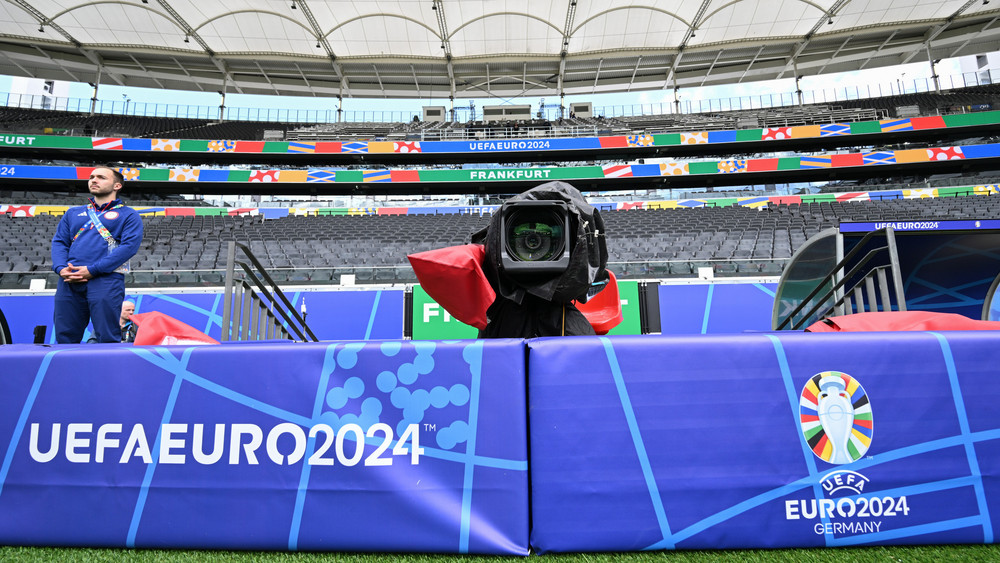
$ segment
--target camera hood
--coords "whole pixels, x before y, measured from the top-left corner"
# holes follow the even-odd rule
[[[569,266],[571,245],[570,234],[571,223],[567,203],[558,200],[507,201],[500,209],[500,242],[501,262],[504,272],[509,276],[520,279],[533,276],[562,274]]]
[[[532,188],[509,199],[493,216],[488,227],[474,234],[471,242],[485,244],[486,255],[482,266],[497,295],[521,304],[526,293],[554,303],[568,303],[575,300],[585,301],[592,283],[607,280],[606,268],[608,256],[603,221],[598,210],[588,203],[576,188],[565,182],[553,181]],[[565,211],[562,222],[552,219],[547,213]],[[536,238],[521,238],[522,246],[509,245],[519,234]],[[564,232],[562,237],[555,236],[555,225],[560,225]]]

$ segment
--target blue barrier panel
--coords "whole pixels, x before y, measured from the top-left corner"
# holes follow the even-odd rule
[[[292,286],[283,290],[297,311],[301,309],[302,299],[306,300],[309,326],[320,340],[380,340],[401,339],[403,334],[403,316],[404,292],[399,290],[316,291],[312,292],[298,291]],[[223,309],[222,291],[214,293],[164,293],[126,294],[127,298],[136,302],[136,313],[157,311],[175,318],[215,338],[220,340]],[[47,327],[47,343],[55,343],[55,335],[52,329],[53,315],[53,299],[51,295],[0,295],[0,308],[9,321],[13,342],[18,343],[32,343],[34,326],[43,325]],[[88,327],[84,340],[91,335]]]
[[[0,352],[0,545],[32,545],[527,554],[528,512],[524,342],[519,340],[464,342],[248,343],[195,347],[137,347],[122,345],[3,346]]]
[[[726,284],[705,283],[686,285],[671,285],[661,284],[658,288],[658,294],[662,334],[707,334],[736,333],[748,331],[769,331],[771,312],[773,305],[775,284],[748,283]]]
[[[832,334],[790,333],[684,337],[591,337],[529,341],[532,483],[532,547],[539,552],[673,549],[810,547],[851,545],[994,542],[1000,510],[1000,386],[995,383],[1000,334],[981,332],[848,333]]]

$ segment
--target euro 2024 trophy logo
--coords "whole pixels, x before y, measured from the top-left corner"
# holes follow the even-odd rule
[[[799,404],[800,423],[803,434],[812,452],[821,459],[833,465],[844,465],[860,460],[869,450],[873,434],[873,418],[869,397],[858,381],[849,375],[838,371],[825,371],[812,376],[803,387]],[[905,517],[910,513],[906,496],[893,497],[876,493],[872,495],[863,494],[868,478],[854,470],[837,468],[823,475],[819,483],[828,498],[790,499],[785,502],[785,520],[813,520],[815,533],[839,536],[856,536],[880,532],[884,518]]]
[[[814,375],[805,385],[800,397],[800,422],[804,437],[815,455],[826,462],[839,465],[856,461],[865,455],[871,443],[873,428],[872,412],[868,397],[860,383],[849,375],[841,372],[828,371]]]

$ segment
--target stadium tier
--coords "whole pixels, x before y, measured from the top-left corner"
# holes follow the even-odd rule
[[[638,128],[628,133],[542,137],[526,132],[513,138],[505,136],[450,140],[394,139],[376,136],[345,135],[335,140],[256,140],[217,136],[206,140],[183,135],[184,130],[167,132],[154,138],[140,136],[104,135],[68,136],[9,132],[0,136],[0,156],[10,158],[59,155],[96,157],[164,160],[209,155],[224,162],[239,157],[262,160],[325,162],[433,162],[452,155],[462,163],[483,155],[497,159],[516,157],[531,160],[575,155],[590,159],[606,156],[667,156],[677,154],[720,154],[758,151],[801,150],[812,147],[880,145],[895,140],[948,139],[993,132],[1000,119],[998,111],[861,120],[820,121],[811,123],[774,124],[726,129],[710,129],[697,119],[686,120],[684,130],[658,132],[652,128]]]
[[[131,287],[220,285],[228,240],[246,243],[278,282],[297,284],[337,284],[346,273],[359,283],[392,284],[417,282],[405,256],[416,252],[467,243],[473,233],[487,226],[493,207],[385,209],[251,209],[142,207],[146,234],[128,280]],[[984,185],[930,190],[906,190],[794,196],[598,204],[606,223],[610,267],[622,279],[658,279],[697,275],[699,268],[712,268],[716,276],[777,276],[795,250],[811,237],[844,221],[887,221],[1000,218],[1000,185]],[[0,289],[28,288],[33,278],[46,278],[49,289],[55,286],[55,274],[50,271],[49,240],[64,206],[0,206],[0,235],[10,247],[0,259]]]
[[[516,135],[523,136],[557,136],[605,130],[623,130],[627,133],[652,133],[745,128],[749,125],[769,127],[874,121],[911,117],[910,112],[915,111],[920,115],[942,115],[962,113],[1000,105],[1000,86],[987,84],[936,92],[902,94],[836,102],[749,110],[709,111],[697,113],[625,116],[606,119],[567,117],[537,126],[504,127],[476,122],[347,122],[306,124],[254,121],[216,121],[200,118],[123,116],[24,108],[0,107],[0,132],[41,134],[47,131],[63,134],[110,137],[177,137],[192,139],[264,140],[265,135],[281,134],[286,140],[300,141],[354,139],[427,140],[446,138],[470,138]]]
[[[904,176],[921,177],[935,174],[983,172],[1000,169],[1000,146],[991,135],[1000,121],[1000,110],[969,113],[734,129],[546,138],[495,138],[429,141],[423,140],[261,141],[223,139],[145,138],[11,134],[0,135],[0,187],[15,191],[66,192],[97,163],[115,165],[135,189],[164,195],[182,193],[264,195],[325,194],[514,194],[549,180],[567,180],[583,191],[609,191],[740,186]],[[538,161],[539,165],[530,167],[509,163]],[[704,159],[710,155],[725,155],[721,160]]]
[[[135,189],[168,193],[191,193],[195,184],[199,193],[284,195],[361,193],[379,195],[420,192],[430,194],[459,194],[477,192],[496,194],[517,193],[548,181],[560,180],[569,182],[582,191],[613,191],[724,186],[817,181],[833,178],[865,179],[874,176],[913,176],[972,171],[991,171],[1000,168],[1000,143],[949,146],[759,158],[738,158],[709,161],[610,164],[589,166],[555,166],[519,168],[391,168],[356,170],[312,167],[295,169],[259,169],[206,167],[192,168],[139,167],[125,166],[117,168]],[[27,164],[0,165],[0,184],[13,190],[65,191],[77,181],[87,177],[94,166],[43,166]]]
[[[584,192],[770,185],[836,180],[823,190],[838,192],[798,195],[640,201],[596,204],[606,216],[611,267],[623,279],[659,279],[696,276],[705,267],[718,276],[777,276],[794,251],[810,237],[843,221],[994,217],[999,215],[990,195],[998,190],[991,173],[1000,169],[1000,144],[991,136],[1000,120],[1000,110],[899,117],[892,112],[812,107],[758,112],[754,123],[747,112],[730,114],[741,128],[727,129],[710,124],[709,115],[691,116],[684,131],[649,122],[632,124],[632,133],[556,138],[486,138],[470,140],[252,140],[177,138],[0,134],[0,188],[0,228],[12,247],[0,260],[0,289],[26,288],[39,276],[54,288],[47,247],[57,217],[82,198],[70,195],[97,163],[115,162],[129,184],[124,198],[145,216],[146,234],[128,280],[131,287],[220,285],[227,241],[245,242],[281,284],[336,284],[349,275],[359,284],[408,284],[417,282],[405,256],[411,253],[469,242],[470,234],[486,226],[494,206],[455,208],[416,207],[346,208],[212,208],[167,194],[254,194],[290,196],[302,194],[513,194],[550,180],[565,180]],[[143,135],[156,131],[184,134],[192,124],[163,119],[147,122]],[[52,112],[38,113],[38,119],[8,111],[7,122],[35,124],[55,118]],[[371,123],[315,130],[326,134],[361,135]],[[906,182],[899,190],[857,191],[875,178],[881,183]],[[952,173],[959,186],[933,188],[926,178]],[[529,167],[499,163],[544,159],[551,162]],[[727,157],[718,161],[703,158],[716,153]],[[493,162],[492,166],[464,165],[481,161]],[[425,128],[407,124],[410,133]]]

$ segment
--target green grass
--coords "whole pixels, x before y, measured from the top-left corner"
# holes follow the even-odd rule
[[[906,546],[811,549],[681,551],[622,553],[551,554],[542,556],[532,556],[527,559],[545,563],[785,563],[932,563],[952,561],[966,563],[992,563],[1000,560],[1000,545],[947,545],[943,546]],[[210,562],[235,563],[511,563],[526,561],[523,557],[503,556],[470,556],[421,554],[309,553],[174,550],[150,550],[12,547],[0,547],[0,563],[36,562],[53,563],[190,563]]]

